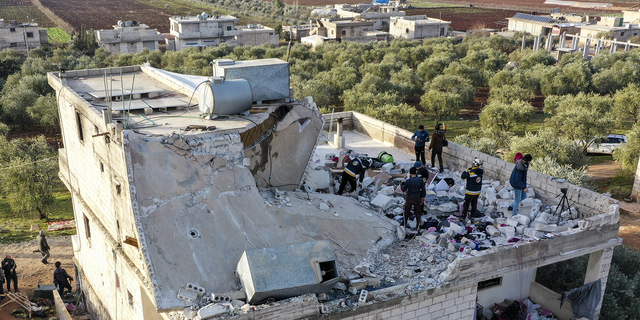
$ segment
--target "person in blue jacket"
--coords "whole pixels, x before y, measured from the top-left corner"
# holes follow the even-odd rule
[[[356,176],[360,177],[359,178],[359,183],[361,184],[364,178],[365,172],[369,168],[371,164],[371,160],[367,158],[356,158],[350,161],[345,167],[342,174],[342,180],[339,188],[338,195],[342,195],[346,186],[347,182],[350,184],[352,192],[356,190]]]
[[[482,160],[481,160],[476,157],[473,161],[472,167],[463,172],[461,176],[462,179],[466,179],[466,192],[464,201],[462,214],[464,215],[466,219],[469,219],[471,215],[475,213],[477,209],[477,202],[482,189],[482,182],[484,170],[480,168],[483,164]],[[471,214],[468,213],[469,205],[471,205]]]
[[[419,229],[421,224],[422,206],[426,193],[425,183],[421,177],[417,177],[417,168],[413,166],[410,170],[410,178],[402,182],[401,186],[401,190],[406,193],[406,201],[404,211],[404,219],[405,227],[410,214],[412,206],[416,218],[416,229]]]
[[[529,165],[533,157],[529,154],[526,154],[523,158],[517,162],[514,168],[510,177],[510,183],[514,190],[515,195],[515,199],[511,206],[507,209],[513,210],[513,215],[517,214],[519,204],[522,200],[526,199],[528,190],[527,188],[527,173]]]
[[[420,161],[422,164],[426,163],[425,154],[425,143],[430,141],[429,134],[428,132],[424,130],[424,125],[419,125],[418,129],[411,138],[411,140],[415,141],[415,148],[414,146],[416,157],[416,161]]]

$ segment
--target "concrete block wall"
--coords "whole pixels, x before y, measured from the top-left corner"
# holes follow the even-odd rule
[[[550,205],[556,204],[560,201],[561,188],[567,188],[568,199],[572,205],[576,206],[583,218],[593,217],[597,215],[617,212],[618,201],[602,194],[564,182],[559,182],[550,176],[530,170],[527,176],[529,185],[534,188],[536,196]],[[388,143],[410,154],[413,154],[413,143],[410,139],[413,133],[381,121],[359,113],[350,111],[333,114],[334,122],[333,129],[335,133],[335,120],[341,116],[344,120],[344,130],[355,130],[376,140]],[[508,183],[514,164],[469,148],[462,146],[450,141],[449,146],[443,149],[443,161],[445,166],[452,170],[463,170],[468,167],[476,156],[484,161],[485,177]],[[325,130],[328,130],[331,114],[325,114]],[[640,185],[640,179],[636,179],[636,184]]]
[[[372,304],[364,306],[349,312],[344,312],[326,317],[328,319],[361,320],[470,320],[474,319],[476,304],[477,285],[458,287],[453,290],[438,288],[413,294],[406,295],[379,303]]]

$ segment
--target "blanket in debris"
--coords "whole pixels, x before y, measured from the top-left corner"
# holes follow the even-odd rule
[[[48,231],[57,231],[71,229],[75,229],[76,227],[75,219],[71,219],[69,220],[65,220],[51,221],[47,222],[48,227]]]

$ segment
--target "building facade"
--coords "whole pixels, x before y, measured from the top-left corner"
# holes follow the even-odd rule
[[[279,43],[279,35],[275,33],[275,29],[258,24],[254,25],[240,26],[236,28],[239,32],[237,38],[237,46],[256,46],[269,43],[277,46]]]
[[[48,37],[47,30],[43,28],[39,28],[37,23],[16,23],[14,20],[6,24],[4,19],[0,19],[0,50],[11,49],[25,51],[35,48],[48,45]]]
[[[170,34],[176,38],[173,40],[167,40],[167,48],[175,48],[175,52],[190,47],[200,47],[215,46],[224,43],[231,46],[237,46],[237,37],[240,31],[235,28],[235,23],[240,20],[229,15],[210,16],[205,13],[196,16],[175,16],[170,18]]]
[[[445,36],[448,36],[448,29],[451,22],[438,19],[429,18],[425,15],[421,15],[417,16],[395,17],[391,19],[389,32],[396,38],[415,39],[420,39]]]
[[[159,43],[165,39],[156,29],[150,29],[147,25],[143,24],[138,21],[118,21],[118,24],[113,26],[113,30],[99,30],[95,31],[95,37],[99,46],[114,54],[123,53],[139,53],[145,48],[149,50],[159,50]]]

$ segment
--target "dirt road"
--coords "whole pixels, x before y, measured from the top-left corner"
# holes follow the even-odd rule
[[[51,238],[47,240],[51,248],[49,262],[51,264],[45,265],[41,262],[42,254],[32,252],[37,249],[37,245],[36,240],[20,243],[9,244],[0,246],[0,254],[3,260],[6,254],[11,254],[16,262],[18,277],[18,289],[30,295],[38,284],[53,284],[53,272],[55,269],[54,263],[59,260],[62,264],[62,267],[75,279],[75,272],[73,264],[73,252],[71,236],[63,236],[65,237]],[[18,308],[17,304],[13,303],[0,308],[0,319],[18,319],[9,314],[12,310]],[[75,290],[75,281],[71,283]]]

